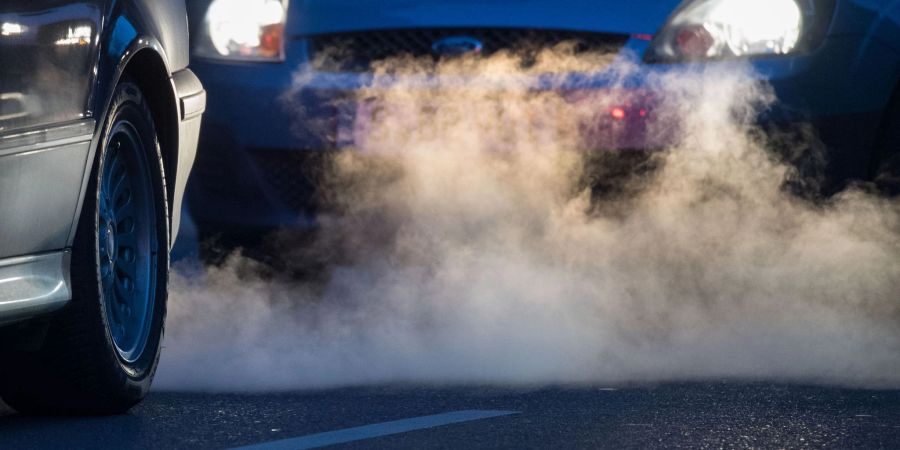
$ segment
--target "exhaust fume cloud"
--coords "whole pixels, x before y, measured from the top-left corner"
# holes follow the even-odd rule
[[[799,199],[784,187],[794,170],[777,159],[752,123],[755,115],[773,101],[772,93],[743,66],[647,76],[653,99],[644,134],[652,141],[670,143],[634,175],[610,175],[613,189],[592,189],[607,174],[591,163],[590,138],[630,132],[613,122],[594,130],[612,107],[635,101],[622,86],[639,69],[626,58],[597,57],[615,77],[611,87],[599,92],[573,89],[567,70],[584,70],[583,61],[564,49],[524,59],[515,53],[443,62],[400,60],[377,63],[373,81],[357,95],[358,117],[351,131],[358,148],[334,153],[323,180],[328,207],[316,238],[302,246],[281,246],[282,257],[301,266],[317,259],[328,267],[325,281],[306,282],[271,276],[239,253],[193,277],[173,276],[166,346],[156,384],[158,389],[259,391],[396,382],[526,384],[563,383],[622,383],[731,378],[900,388],[900,204],[853,187],[820,204]],[[308,79],[301,70],[294,90],[302,90]]]

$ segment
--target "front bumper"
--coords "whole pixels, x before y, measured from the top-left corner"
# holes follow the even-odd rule
[[[174,168],[170,167],[170,171],[174,172],[174,179],[170,180],[170,204],[172,208],[170,212],[171,222],[170,246],[173,245],[180,227],[182,203],[190,174],[196,158],[202,117],[206,107],[206,92],[198,77],[189,68],[174,73],[171,79],[172,88],[177,99],[178,119],[178,144],[177,159],[174,163]]]
[[[201,135],[198,167],[189,192],[192,215],[201,227],[214,229],[292,227],[311,225],[315,212],[309,203],[316,193],[316,161],[321,160],[321,153],[341,146],[338,128],[341,101],[366,84],[367,75],[355,73],[306,73],[303,90],[291,90],[306,58],[304,46],[295,41],[286,47],[287,62],[279,64],[232,63],[195,59],[194,68],[210,92],[209,108]],[[865,54],[860,54],[863,39],[851,36],[828,38],[816,52],[797,56],[755,60],[751,64],[753,73],[773,86],[779,103],[765,113],[761,121],[780,125],[801,122],[817,125],[821,136],[831,151],[835,178],[865,177],[868,168],[870,147],[879,127],[881,113],[894,86],[889,71],[869,69],[865,61],[895,58],[893,50],[871,44]],[[646,74],[684,69],[674,65],[640,65],[640,74],[627,81],[625,86],[636,91],[646,91]],[[621,145],[604,146],[649,150],[666,144],[631,136]],[[579,82],[578,89],[601,90],[610,88],[609,77],[599,76]],[[644,39],[630,39],[622,51],[622,55],[642,55],[648,44]],[[741,64],[722,62],[717,65]]]

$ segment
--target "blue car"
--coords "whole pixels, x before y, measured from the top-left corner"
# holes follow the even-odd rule
[[[447,57],[469,53],[491,54],[522,40],[540,46],[571,40],[589,48],[634,56],[645,71],[659,71],[690,65],[714,65],[745,61],[773,86],[779,102],[759,119],[769,130],[800,123],[812,125],[828,149],[821,193],[837,192],[850,180],[876,181],[889,190],[900,146],[900,3],[874,0],[523,0],[200,0],[189,3],[194,69],[210,93],[209,108],[201,134],[198,161],[189,195],[192,215],[202,231],[249,230],[304,226],[314,220],[309,205],[317,184],[308,171],[325,152],[341,146],[340,112],[334,100],[363,86],[372,62],[398,55]],[[295,113],[278,100],[292,87],[292,77],[301,67],[308,74],[305,85],[291,98],[312,120],[298,124]],[[637,139],[617,146],[653,146]],[[644,112],[613,110],[615,118]]]

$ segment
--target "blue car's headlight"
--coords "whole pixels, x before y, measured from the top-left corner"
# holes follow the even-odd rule
[[[211,0],[203,21],[202,34],[196,41],[193,54],[200,57],[247,61],[284,61],[284,29],[286,17],[287,0]]]
[[[833,1],[804,0],[688,0],[670,18],[667,24],[655,38],[647,55],[647,60],[653,62],[673,62],[721,59],[756,56],[789,54],[809,45],[811,38],[822,30],[823,17],[828,16],[833,8]]]

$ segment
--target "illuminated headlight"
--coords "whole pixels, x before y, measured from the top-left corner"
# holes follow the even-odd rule
[[[784,55],[797,51],[805,41],[815,30],[819,21],[815,15],[824,13],[825,8],[818,7],[823,1],[809,0],[690,0],[679,8],[653,42],[647,60],[664,62],[691,61],[769,55]]]
[[[195,45],[194,54],[202,57],[248,61],[284,61],[284,32],[286,16],[287,0],[212,0],[205,15],[202,35]]]

